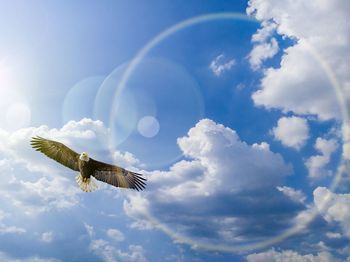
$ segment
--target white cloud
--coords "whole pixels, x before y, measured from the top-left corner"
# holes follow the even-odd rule
[[[343,88],[349,86],[350,80],[349,74],[350,48],[350,26],[348,22],[348,14],[350,10],[350,6],[348,2],[340,0],[328,1],[321,0],[309,1],[289,1],[271,0],[267,1],[255,0],[250,0],[247,13],[254,16],[260,21],[264,22],[263,27],[267,26],[272,20],[276,25],[277,33],[295,40],[295,44],[284,50],[280,68],[270,68],[265,71],[261,84],[261,89],[253,94],[253,99],[256,105],[260,105],[269,108],[278,108],[285,112],[292,111],[298,114],[316,114],[322,121],[334,118],[341,119],[340,108],[334,90],[327,76],[327,71],[317,58],[311,54],[310,46],[313,46],[313,51],[317,50],[318,53],[334,72]],[[346,97],[346,91],[341,95]]]
[[[178,139],[178,144],[185,155],[195,160],[199,160],[205,171],[200,179],[190,179],[173,188],[169,191],[180,197],[185,196],[206,194],[219,190],[223,192],[241,191],[246,189],[259,188],[281,183],[284,177],[292,172],[290,167],[286,166],[281,156],[270,151],[268,144],[264,142],[257,144],[249,145],[239,139],[237,133],[233,130],[216,123],[208,119],[204,119],[197,123],[195,127],[190,129],[187,136]],[[253,161],[254,166],[250,165]]]
[[[279,50],[278,43],[276,39],[271,37],[276,29],[276,24],[268,21],[267,22],[263,21],[262,24],[262,28],[258,29],[256,33],[252,37],[252,41],[254,44],[253,48],[248,56],[250,65],[253,70],[258,70],[261,66],[264,61],[276,55]]]
[[[280,141],[284,145],[298,150],[304,145],[307,140],[309,136],[309,129],[308,124],[306,119],[294,116],[290,117],[283,117],[278,120],[277,126],[272,129],[272,134],[274,135],[275,139]]]
[[[334,257],[330,253],[326,252],[321,252],[315,255],[311,254],[302,255],[297,252],[290,250],[276,251],[275,249],[271,249],[269,250],[264,252],[258,253],[254,253],[247,256],[246,258],[248,262],[278,262],[282,261],[295,262],[319,262],[340,261]]]
[[[15,174],[11,175],[8,175],[8,178],[3,180],[3,183],[0,187],[0,192],[3,197],[17,209],[21,210],[28,215],[35,215],[41,212],[48,211],[52,209],[56,209],[69,208],[75,206],[78,202],[78,198],[77,194],[81,192],[78,189],[73,183],[74,182],[64,177],[57,176],[52,178],[42,177],[35,182],[27,181],[23,177],[19,177]]]
[[[136,245],[128,245],[128,251],[123,251],[117,248],[112,244],[108,241],[103,239],[95,239],[94,227],[85,223],[84,225],[90,238],[89,250],[98,256],[104,261],[109,262],[119,261],[132,262],[144,262],[148,260],[145,257],[144,250],[142,246]],[[123,241],[124,237],[123,233],[118,230],[114,229],[110,229],[105,233],[111,238],[118,241]]]
[[[350,194],[337,194],[332,192],[324,187],[318,187],[313,191],[315,205],[326,221],[330,223],[334,222],[338,222],[342,227],[345,235],[350,238]]]
[[[290,187],[284,186],[280,187],[277,187],[277,189],[294,201],[299,202],[303,204],[304,204],[306,200],[306,196],[305,195],[301,190],[297,190]]]
[[[195,179],[201,176],[206,169],[203,166],[199,160],[192,160],[190,161],[182,160],[177,162],[171,166],[169,171],[161,171],[157,170],[152,172],[148,178],[151,188],[153,184],[158,184],[165,183],[168,185],[176,184],[187,179]]]
[[[267,41],[272,35],[276,29],[276,24],[272,22],[268,21],[263,21],[262,24],[262,28],[258,29],[256,33],[252,35],[252,42],[255,43],[263,43]]]
[[[106,231],[108,232],[106,232],[109,237],[114,240],[119,241],[124,241],[125,238],[123,233],[120,231],[114,228],[111,228]]]
[[[256,70],[260,68],[264,61],[274,56],[278,53],[279,49],[278,43],[276,39],[272,38],[269,42],[260,43],[255,45],[254,46],[248,57],[249,57],[249,62],[253,70]]]
[[[122,166],[126,168],[131,167],[133,167],[142,165],[140,162],[132,153],[128,152],[123,153],[123,152],[122,152],[117,151],[113,152],[113,162],[114,164]]]
[[[169,171],[158,171],[148,172],[148,190],[140,194],[128,194],[127,199],[124,203],[124,210],[130,216],[137,220],[132,226],[142,229],[160,228],[180,242],[176,235],[183,235],[198,241],[214,242],[220,239],[224,244],[239,241],[244,231],[252,230],[251,225],[257,223],[264,224],[263,214],[258,223],[258,210],[254,217],[241,215],[245,208],[251,210],[258,209],[262,202],[268,205],[272,204],[270,211],[279,206],[291,206],[289,210],[293,214],[300,205],[286,197],[276,189],[292,171],[290,166],[285,164],[281,156],[270,151],[269,145],[264,142],[257,144],[249,145],[239,139],[235,131],[211,120],[205,119],[197,123],[195,127],[191,128],[186,136],[178,139],[178,143],[182,151],[190,160],[183,160],[173,165]],[[286,215],[279,213],[281,220],[291,219],[291,214]],[[175,237],[166,229],[169,225],[176,232]],[[156,223],[151,217],[155,215]]]
[[[147,261],[147,260],[144,255],[144,251],[142,247],[143,246],[135,245],[129,245],[128,249],[130,249],[128,251],[124,252],[120,250],[117,249],[107,241],[100,239],[96,239],[98,240],[92,240],[90,244],[89,249],[98,256],[102,258],[104,260],[102,261],[111,262],[119,261],[132,262],[143,262]]]
[[[329,82],[325,73],[318,62],[311,56],[306,47],[300,42],[297,46],[293,46],[285,50],[285,54],[283,55],[280,68],[270,68],[265,71],[263,79],[261,81],[261,89],[253,93],[252,97],[255,104],[259,106],[263,106],[267,108],[277,108],[285,112],[291,111],[295,113],[304,115],[311,114],[315,114],[322,120],[328,120],[332,118],[340,118],[340,109],[333,89]]]
[[[305,165],[307,166],[309,173],[309,177],[312,179],[320,179],[332,175],[332,171],[325,168],[330,161],[332,153],[335,152],[338,147],[338,142],[334,139],[329,139],[329,140],[318,137],[316,141],[315,146],[314,146],[316,150],[320,152],[322,154],[318,155],[312,156],[306,160]]]
[[[5,253],[0,251],[0,261],[13,262],[58,262],[62,261],[54,258],[44,258],[36,256],[31,257],[27,257],[15,258],[10,256]]]
[[[14,226],[8,226],[0,225],[0,234],[21,234],[26,232],[26,230],[22,228]]]
[[[150,207],[151,204],[148,199],[144,196],[136,195],[130,195],[132,194],[128,195],[128,200],[123,202],[123,208],[126,214],[130,217],[134,218],[136,221],[131,224],[131,228],[137,228],[142,230],[146,230],[154,228],[154,225],[152,225],[152,221],[147,221],[149,220],[145,219],[145,214],[148,214],[151,206]]]
[[[343,236],[339,233],[335,232],[327,232],[326,235],[328,238],[333,239],[339,239]]]
[[[236,63],[234,59],[228,60],[224,58],[226,57],[222,54],[218,56],[210,63],[209,67],[215,75],[219,77],[221,75],[225,72],[231,69],[235,64]]]

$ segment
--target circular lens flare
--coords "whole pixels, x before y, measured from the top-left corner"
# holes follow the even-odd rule
[[[142,118],[141,118],[138,123],[138,130],[141,135],[148,138],[151,138],[157,135],[159,131],[160,127],[160,125],[158,121],[155,117],[151,116],[146,116]]]

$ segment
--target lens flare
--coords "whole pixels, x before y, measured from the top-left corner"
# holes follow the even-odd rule
[[[158,121],[155,117],[151,116],[146,116],[142,118],[141,118],[138,123],[138,130],[141,135],[145,137],[150,138],[155,136],[158,134],[160,127],[160,125]]]
[[[184,67],[172,61],[157,57],[150,57],[142,60],[134,72],[132,78],[128,81],[127,87],[118,93],[116,89],[127,67],[121,66],[114,70],[105,80],[100,88],[95,101],[94,117],[105,122],[111,131],[108,144],[111,151],[120,150],[133,152],[142,163],[147,163],[147,168],[161,168],[179,159],[183,155],[176,142],[178,137],[182,136],[204,116],[204,102],[199,86],[195,80]]]
[[[70,89],[66,95],[63,103],[62,112],[62,119],[64,124],[71,120],[79,121],[83,118],[87,117],[89,118],[93,118],[93,110],[92,110],[94,103],[96,95],[105,77],[101,76],[93,76],[82,80],[77,83]]]
[[[143,213],[144,218],[151,224],[173,238],[176,242],[190,245],[192,248],[212,251],[229,252],[236,252],[249,251],[268,247],[282,241],[306,228],[319,212],[313,205],[307,211],[296,218],[296,223],[290,228],[286,230],[280,235],[258,242],[238,245],[224,245],[207,243],[203,243],[182,235],[160,221],[146,210]],[[127,87],[128,83],[138,67],[145,57],[150,51],[164,40],[186,28],[202,23],[206,23],[219,20],[237,20],[252,23],[259,23],[256,20],[243,14],[237,13],[214,13],[199,16],[188,19],[178,23],[168,28],[159,34],[146,44],[137,54],[131,62],[126,68],[122,75],[117,87],[113,102],[113,106],[117,107],[121,102],[117,100],[120,95]],[[349,157],[346,153],[345,149],[349,147],[350,139],[349,131],[350,125],[344,92],[333,71],[326,61],[315,48],[308,44],[310,53],[319,62],[330,81],[335,91],[342,109],[343,121],[343,136],[344,148],[341,162],[337,170],[337,174],[332,183],[330,189],[333,191],[338,185],[345,171],[349,171]],[[323,206],[327,206],[328,199],[324,199]],[[114,112],[109,116],[112,120],[115,116]]]

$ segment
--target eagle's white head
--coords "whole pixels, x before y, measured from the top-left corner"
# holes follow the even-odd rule
[[[79,158],[80,158],[80,160],[88,162],[89,161],[89,157],[87,153],[86,152],[82,152]]]

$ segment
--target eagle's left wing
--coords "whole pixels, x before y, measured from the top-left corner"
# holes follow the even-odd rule
[[[76,171],[79,171],[78,158],[79,160],[79,154],[74,151],[63,144],[59,142],[47,139],[42,138],[42,137],[37,136],[32,138],[31,143],[32,147],[37,151],[41,152],[50,158],[58,162],[63,165]]]
[[[143,175],[136,173],[132,172],[118,166],[105,163],[95,160],[90,158],[89,162],[93,170],[92,174],[96,179],[114,186],[124,188],[128,188],[135,189],[138,191],[144,189],[146,185],[145,183],[146,179],[141,176]]]

